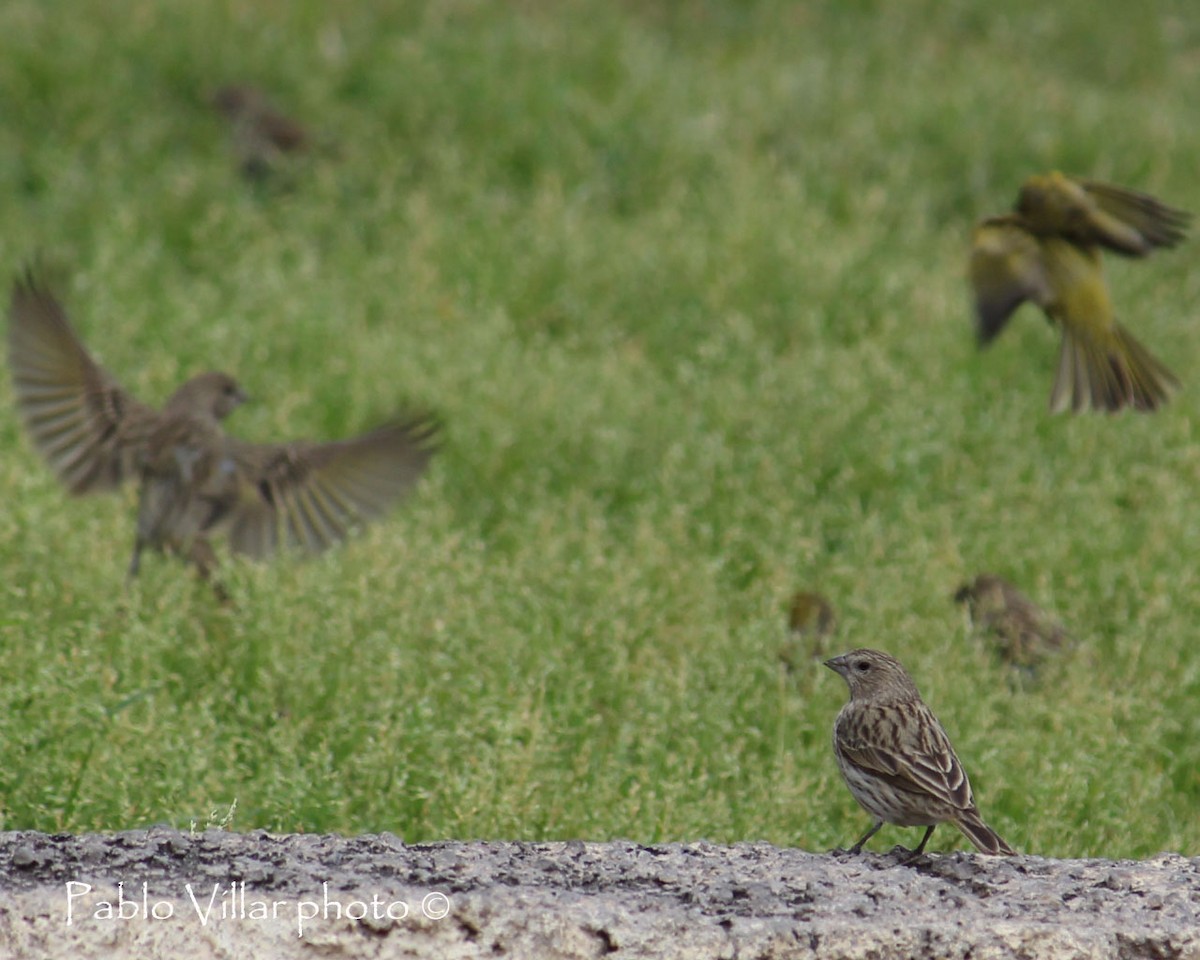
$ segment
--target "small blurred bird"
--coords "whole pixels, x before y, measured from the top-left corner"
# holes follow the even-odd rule
[[[1011,583],[993,574],[981,573],[970,582],[963,584],[954,595],[955,602],[966,605],[974,626],[990,637],[1002,659],[1012,666],[1030,673],[1050,655],[1060,651],[1072,642],[1069,634],[1056,620],[1030,600]]]
[[[848,683],[850,698],[835,719],[833,745],[839,769],[856,801],[876,820],[873,825],[848,851],[856,855],[885,822],[903,826],[927,826],[923,839],[905,861],[921,855],[937,824],[952,821],[982,853],[1012,855],[1016,852],[980,818],[967,777],[940,723],[922,700],[914,683],[898,660],[877,650],[859,649],[825,662]]]
[[[194,564],[204,579],[209,579],[217,562],[208,538],[224,531],[234,552],[261,559],[285,546],[316,553],[341,540],[356,526],[381,515],[412,488],[426,468],[434,450],[437,421],[425,414],[409,415],[353,439],[324,443],[249,444],[224,435],[220,423],[247,398],[235,379],[219,371],[198,374],[177,389],[160,412],[138,401],[92,358],[70,324],[62,305],[31,269],[15,281],[10,302],[9,359],[18,410],[34,444],[72,495],[113,490],[129,479],[139,483],[139,499],[135,542],[128,574],[136,576],[144,549],[174,552]]]
[[[1117,322],[1101,263],[1101,248],[1128,257],[1143,257],[1159,247],[1173,247],[1183,239],[1191,216],[1144,194],[1099,182],[1071,178],[1057,172],[1025,180],[1013,213],[985,219],[974,229],[969,268],[975,299],[979,345],[987,346],[1005,326],[1014,311],[1027,299],[1041,307],[1048,319],[1062,325],[1062,337],[1057,373],[1050,400],[1051,412],[1095,410],[1117,411],[1125,407],[1140,411],[1156,411],[1179,385],[1174,375]]]
[[[802,590],[795,593],[790,600],[788,615],[788,638],[780,650],[779,656],[789,673],[798,669],[802,660],[809,660],[824,656],[825,642],[836,627],[836,617],[832,606],[828,600],[819,593]]]
[[[282,154],[306,151],[312,146],[312,140],[308,132],[302,125],[280,112],[270,101],[264,92],[254,87],[242,85],[227,85],[218,89],[211,97],[211,103],[230,123],[234,146],[242,173],[249,179],[262,179],[277,167]]]

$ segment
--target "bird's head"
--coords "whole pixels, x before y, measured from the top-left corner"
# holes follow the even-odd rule
[[[214,108],[226,117],[235,117],[245,111],[253,98],[251,91],[246,87],[237,85],[227,85],[221,87],[210,95],[209,101]]]
[[[1049,174],[1031,176],[1022,184],[1015,209],[1035,233],[1069,235],[1081,227],[1086,219],[1086,211],[1089,205],[1085,191],[1079,184],[1056,171]]]
[[[1002,611],[1007,607],[1011,589],[1005,581],[996,575],[984,573],[978,575],[974,580],[963,584],[954,595],[954,602],[967,605],[973,618],[985,613]]]
[[[788,622],[790,631],[794,633],[810,633],[823,634],[831,631],[835,623],[835,615],[829,602],[820,594],[802,590],[793,595],[790,604]]]
[[[898,698],[920,697],[917,688],[901,664],[893,657],[880,651],[868,649],[858,649],[826,661],[825,665],[842,676],[848,685],[852,699],[872,699],[877,697]]]
[[[207,372],[193,377],[177,389],[167,404],[167,410],[209,416],[218,421],[222,420],[249,398],[234,378],[221,372]]]

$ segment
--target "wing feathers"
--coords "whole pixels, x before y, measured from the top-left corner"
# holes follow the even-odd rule
[[[135,474],[138,450],[155,413],[125,392],[107,372],[93,360],[70,325],[62,305],[30,269],[14,283],[10,305],[9,358],[19,413],[35,446],[71,493],[78,495],[112,489]]]
[[[229,535],[234,551],[256,557],[265,557],[283,547],[295,547],[311,552],[321,552],[346,537],[352,529],[384,513],[409,491],[424,471],[436,447],[431,442],[439,426],[433,418],[421,415],[392,423],[355,439],[319,444],[302,442],[284,445],[238,444],[232,449],[247,492],[231,520]]]

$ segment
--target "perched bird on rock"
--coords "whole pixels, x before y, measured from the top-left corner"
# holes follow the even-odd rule
[[[266,176],[278,165],[281,155],[306,151],[312,146],[312,139],[305,127],[282,113],[273,105],[264,92],[252,86],[227,84],[211,95],[211,103],[226,119],[230,124],[234,146],[242,172],[247,178],[260,179]]]
[[[988,636],[1002,659],[1014,667],[1030,673],[1049,656],[1070,645],[1072,639],[1061,624],[1034,603],[1012,584],[995,574],[981,573],[970,582],[963,584],[953,596],[956,602],[967,606],[974,626]]]
[[[1179,385],[1174,375],[1117,322],[1101,263],[1101,250],[1139,259],[1158,248],[1173,247],[1184,238],[1190,215],[1133,190],[1054,173],[1025,180],[1013,213],[983,220],[974,230],[969,268],[975,299],[979,344],[988,345],[1004,327],[1015,310],[1026,300],[1036,304],[1063,329],[1058,366],[1050,402],[1052,412],[1098,410],[1113,412],[1126,408],[1148,412],[1159,408]]]
[[[851,697],[838,714],[834,724],[833,745],[838,767],[857,802],[874,818],[874,824],[848,851],[857,854],[885,822],[903,826],[927,826],[920,844],[908,855],[908,861],[921,854],[938,823],[953,822],[982,853],[1012,855],[1016,852],[983,821],[975,804],[970,783],[940,723],[923,701],[911,677],[894,657],[876,650],[858,649],[824,663],[847,681]]]
[[[247,398],[238,383],[226,373],[206,372],[191,378],[174,392],[161,411],[138,401],[92,358],[68,320],[63,306],[32,269],[14,281],[10,302],[9,359],[18,411],[34,444],[73,495],[112,490],[129,480],[139,485],[139,504],[130,576],[137,574],[143,550],[168,551],[185,557],[208,580],[217,562],[209,537],[224,532],[234,553],[264,559],[284,546],[319,552],[341,540],[355,527],[383,514],[414,486],[434,452],[435,419],[425,414],[407,415],[356,438],[332,442],[247,443],[225,435],[220,423]]]

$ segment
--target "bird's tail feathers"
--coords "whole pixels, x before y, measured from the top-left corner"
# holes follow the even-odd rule
[[[1138,411],[1152,411],[1167,401],[1180,385],[1174,374],[1123,327],[1118,322],[1114,329],[1116,340],[1126,360],[1133,392],[1131,406]]]
[[[976,810],[972,809],[963,813],[955,822],[959,829],[975,846],[982,853],[992,855],[1004,855],[1009,856],[1016,855],[1016,851],[985,823]]]
[[[1164,404],[1180,384],[1173,373],[1126,330],[1117,323],[1110,332],[1100,339],[1064,326],[1057,373],[1050,401],[1051,412],[1058,413],[1067,410],[1077,413],[1091,409],[1112,412],[1128,407],[1140,412],[1152,412]]]

